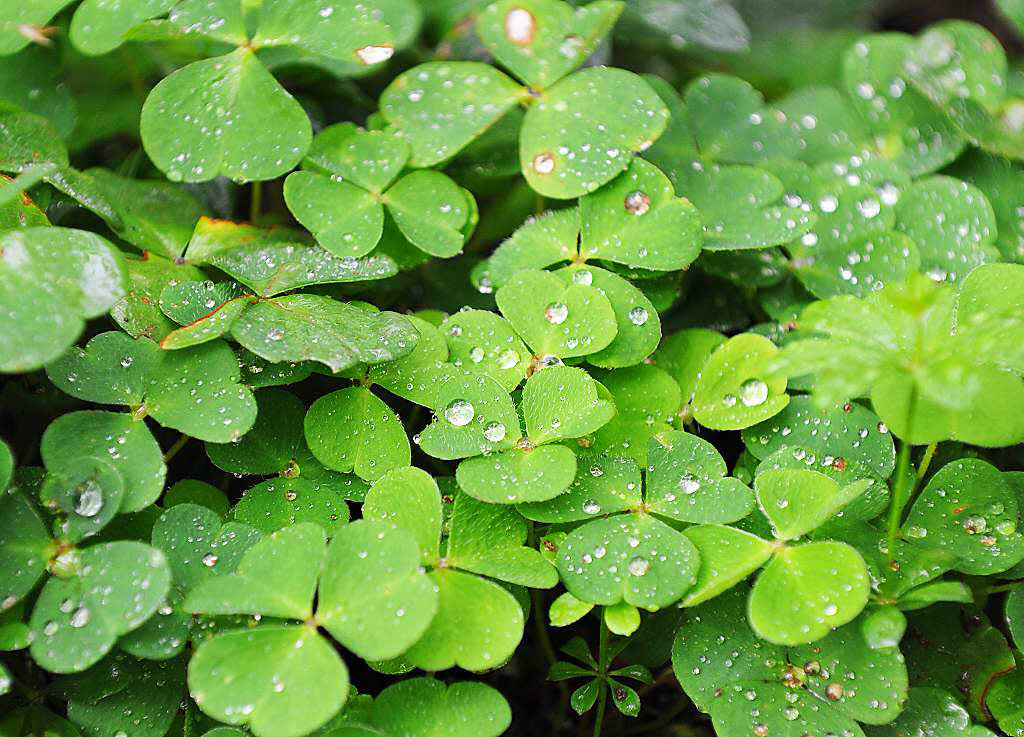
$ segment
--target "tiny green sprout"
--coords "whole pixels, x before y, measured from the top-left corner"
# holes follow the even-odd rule
[[[991,737],[1024,735],[1024,62],[1024,1],[996,0],[970,17],[908,0],[814,3],[665,0],[0,0],[0,734],[4,737],[662,737]]]

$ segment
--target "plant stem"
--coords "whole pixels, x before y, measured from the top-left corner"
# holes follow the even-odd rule
[[[593,737],[600,737],[607,701],[609,686],[606,679],[602,677],[601,682],[594,724]],[[605,661],[609,632],[604,621],[603,615],[599,619],[599,634],[598,657],[599,671],[603,677],[607,669]]]
[[[934,442],[928,445],[925,450],[921,460],[918,466],[915,486],[921,482],[926,474],[936,451],[938,443]]]
[[[187,697],[185,710],[183,720],[183,737],[192,737],[194,730],[194,708],[192,699]]]
[[[533,618],[537,636],[544,654],[549,666],[556,662],[557,656],[544,622],[541,596],[538,589],[530,588],[529,590],[531,599]],[[527,545],[533,548],[536,544],[536,535],[532,522],[528,522],[528,534]]]
[[[899,453],[895,471],[895,483],[893,487],[888,520],[887,537],[887,548],[890,561],[894,561],[896,543],[899,533],[904,505],[911,492],[907,487],[907,479],[910,462],[911,444],[909,440],[901,440]],[[903,435],[907,438],[912,437],[912,423],[917,400],[917,385],[912,383],[908,400],[906,421]]]
[[[183,433],[168,450],[163,457],[163,461],[166,463],[170,461],[181,449],[187,443],[190,438],[191,437]]]
[[[255,225],[260,215],[262,200],[262,181],[258,180],[254,180],[251,184],[250,195],[250,206],[249,221]]]

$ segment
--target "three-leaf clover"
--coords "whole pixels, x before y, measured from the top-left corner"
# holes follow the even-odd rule
[[[642,665],[632,665],[611,669],[612,662],[630,641],[623,639],[607,647],[601,658],[601,662],[594,658],[582,638],[574,637],[559,649],[584,665],[558,660],[549,669],[548,680],[559,681],[574,678],[587,678],[587,682],[575,689],[570,697],[570,705],[580,715],[592,709],[604,688],[608,690],[617,709],[626,716],[635,717],[639,713],[641,705],[640,698],[635,690],[621,681],[626,678],[647,684],[653,681],[650,671]]]
[[[521,86],[495,68],[476,62],[432,62],[421,64],[398,76],[381,96],[381,112],[397,133],[409,142],[413,166],[431,166],[451,158],[519,104],[527,107],[518,139],[521,173],[536,191],[548,197],[570,199],[595,190],[629,166],[634,152],[647,148],[664,130],[670,113],[647,83],[633,73],[599,66],[573,73],[611,28],[623,8],[622,3],[603,0],[576,9],[559,0],[498,1],[477,16],[477,33],[492,55],[526,85]]]

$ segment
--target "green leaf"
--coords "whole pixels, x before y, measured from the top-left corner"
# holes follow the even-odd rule
[[[235,572],[205,579],[192,589],[183,605],[187,611],[211,614],[255,614],[305,620],[312,616],[312,602],[317,580],[325,557],[326,537],[322,527],[309,523],[303,523],[280,530],[252,545],[243,555]]]
[[[310,449],[319,461],[329,468],[344,472],[353,471],[363,479],[372,481],[391,469],[410,465],[410,446],[402,424],[386,404],[365,387],[349,387],[321,397],[307,411],[305,421],[305,436]]]
[[[390,735],[406,735],[410,737],[497,737],[505,732],[513,718],[507,703],[499,692],[486,684],[475,682],[457,682],[447,686],[434,678],[419,677],[405,680],[388,686],[374,700],[370,714],[372,724]]]
[[[849,545],[837,542],[812,542],[779,550],[758,577],[750,596],[749,609],[750,623],[756,633],[767,641],[791,646],[812,642],[824,636],[833,628],[851,621],[864,607],[868,599],[870,588],[867,568],[859,553]]]
[[[9,609],[33,589],[37,581],[42,577],[51,554],[51,539],[38,513],[25,496],[13,487],[0,494],[0,541],[0,571],[2,575],[3,586],[0,590],[0,611]]]
[[[980,459],[964,458],[943,466],[932,478],[913,504],[905,522],[903,533],[908,538],[927,540],[928,544],[938,546],[955,556],[954,569],[974,575],[986,575],[1005,570],[1024,559],[1024,538],[1018,530],[1018,501],[1004,477],[995,467]]]
[[[699,564],[699,553],[686,537],[646,513],[615,516],[589,522],[573,531],[559,549],[558,562],[559,572],[568,590],[580,600],[608,606],[622,601],[650,610],[662,608],[678,600],[696,581]]]
[[[441,495],[435,480],[426,472],[418,468],[408,467],[391,470],[376,480],[367,494],[363,507],[363,517],[369,520],[385,522],[392,527],[409,531],[414,537],[419,546],[422,560],[425,564],[432,565],[436,564],[440,551],[442,523]]]
[[[374,312],[318,295],[308,294],[295,294],[259,302],[245,311],[232,327],[232,335],[245,347],[270,362],[290,362],[312,360],[322,363],[337,372],[362,362],[375,363],[389,360],[410,352],[415,340],[414,329],[405,317],[391,312]]]
[[[152,544],[164,552],[173,575],[174,588],[185,594],[207,580],[233,573],[237,568],[244,553],[261,538],[257,529],[234,522],[223,523],[219,514],[211,509],[187,502],[168,508],[153,525]]]
[[[610,344],[617,333],[616,316],[609,300],[596,287],[577,281],[567,285],[555,274],[537,270],[523,270],[516,273],[495,295],[499,310],[531,349],[539,356],[549,355],[565,358],[596,353]]]
[[[310,144],[312,133],[307,116],[295,99],[277,83],[249,49],[242,47],[224,56],[195,62],[172,73],[154,87],[143,106],[140,131],[145,149],[156,165],[173,181],[207,181],[221,174],[240,181],[272,179],[288,171],[299,162]]]
[[[525,503],[517,506],[518,511],[528,519],[543,522],[569,522],[589,519],[598,514],[611,514],[638,508],[642,505],[640,469],[632,458],[590,452],[579,455],[576,476],[571,485],[565,492],[547,501]]]
[[[688,610],[682,624],[676,632],[672,648],[672,666],[680,685],[698,708],[708,712],[721,696],[719,690],[735,682],[766,682],[778,681],[779,672],[784,664],[784,649],[759,639],[746,623],[746,591],[740,586],[694,609]],[[749,734],[746,729],[739,734]]]
[[[919,250],[913,241],[905,235],[895,232],[879,232],[862,237],[845,244],[845,248],[833,247],[821,248],[810,253],[810,258],[805,258],[802,250],[794,263],[796,275],[809,292],[820,298],[825,298],[841,294],[865,296],[887,284],[904,282],[919,270],[921,264]]]
[[[447,554],[448,564],[457,568],[515,584],[535,588],[553,588],[558,582],[557,572],[538,551],[525,545],[527,538],[527,524],[512,507],[480,502],[465,494],[458,494],[455,499],[451,520],[451,529]]]
[[[991,733],[979,727],[972,730],[970,716],[958,700],[942,689],[927,687],[916,687],[909,690],[909,698],[903,712],[890,724],[874,728],[870,731],[871,737],[900,737],[904,735],[920,733],[933,735],[937,737],[988,737]]]
[[[983,263],[999,261],[1000,255],[994,244],[997,228],[994,213],[984,194],[972,185],[946,176],[933,176],[916,182],[904,193],[896,207],[896,228],[913,239],[921,254],[921,268],[934,279],[958,283],[975,267]]]
[[[693,202],[699,210],[703,225],[704,249],[717,252],[726,249],[758,249],[789,242],[807,232],[817,221],[817,214],[804,210],[790,198],[783,198],[783,183],[769,172],[750,166],[723,166],[705,163],[688,155],[666,169],[678,192]]]
[[[321,246],[332,255],[341,258],[357,258],[369,254],[380,241],[383,230],[384,214],[382,206],[373,194],[347,181],[342,181],[311,171],[298,171],[289,175],[284,185],[284,195],[289,209],[298,221],[312,232]]]
[[[384,201],[398,228],[406,238],[418,248],[436,257],[449,258],[461,252],[465,236],[462,230],[471,216],[465,192],[458,185],[445,175],[434,171],[417,171],[402,177],[384,194]]]
[[[745,333],[731,338],[716,350],[703,366],[695,391],[693,402],[694,416],[701,425],[718,430],[737,430],[756,424],[779,413],[789,403],[789,396],[785,393],[786,383],[785,376],[767,368],[779,350],[767,338],[751,333]]]
[[[395,128],[398,135],[409,143],[411,150],[409,165],[416,167],[428,167],[449,159],[482,134],[518,102],[525,90],[490,65],[477,62],[429,62],[414,67],[395,78],[383,92],[380,99],[380,110],[386,120]]]
[[[574,259],[578,254],[577,243],[580,232],[579,208],[567,208],[559,210],[550,210],[536,217],[530,217],[506,240],[498,245],[488,260],[486,274],[492,287],[500,288],[507,284],[518,271],[530,269],[543,269],[549,266]]]
[[[797,133],[801,151],[799,158],[811,165],[844,157],[861,155],[870,150],[869,133],[845,96],[831,86],[815,85],[795,90],[773,103],[785,120],[794,121],[791,128]]]
[[[756,734],[761,731],[774,735],[797,737],[807,734],[842,734],[860,737],[864,734],[855,721],[843,715],[837,710],[824,708],[815,696],[804,690],[791,688],[779,682],[737,681],[726,688],[721,698],[711,704],[710,710],[715,732],[724,735]]]
[[[614,605],[603,607],[603,622],[613,634],[629,637],[640,627],[640,614],[637,608],[625,602],[620,602]]]
[[[123,477],[125,494],[114,511],[125,513],[141,511],[156,500],[163,489],[167,469],[163,461],[161,449],[144,423],[135,420],[128,414],[97,411],[81,411],[62,415],[49,425],[41,440],[40,451],[44,463],[49,471],[57,471],[76,458],[90,457],[104,459]]]
[[[523,175],[532,188],[544,196],[559,199],[571,199],[592,191],[609,181],[630,165],[633,153],[647,148],[665,129],[669,116],[668,110],[657,95],[642,78],[625,70],[607,67],[595,67],[579,71],[543,92],[528,108],[520,134],[520,164]]]
[[[750,489],[738,479],[727,476],[727,465],[712,444],[687,432],[671,430],[654,435],[649,445],[646,504],[652,513],[690,523],[726,523],[742,519],[754,509],[754,496]]]
[[[108,332],[94,337],[84,349],[75,348],[47,367],[48,376],[60,389],[73,396],[102,404],[126,404],[148,414],[162,424],[198,438],[214,442],[225,442],[239,438],[253,425],[257,407],[250,391],[239,383],[238,361],[225,343],[216,342],[181,351],[163,351],[146,338],[133,340],[122,333]]]
[[[364,130],[351,123],[339,123],[326,128],[315,136],[306,157],[305,162],[332,174],[336,174],[365,190],[379,194],[399,175],[409,156],[409,145],[390,131]]]
[[[255,422],[250,430],[236,442],[222,444],[206,443],[206,451],[214,465],[227,472],[239,474],[268,475],[284,471],[290,461],[294,459],[297,449],[303,442],[303,420],[305,412],[302,402],[289,392],[277,389],[267,389],[255,394],[258,410]]]
[[[845,53],[843,60],[843,81],[852,104],[884,142],[880,147],[896,163],[915,176],[932,172],[953,161],[964,147],[963,137],[927,99],[910,84],[902,63],[913,44],[912,37],[898,33],[878,33],[864,36]]]
[[[348,675],[344,664],[329,643],[312,628],[305,626],[264,625],[252,630],[239,630],[218,635],[199,646],[189,663],[188,684],[192,697],[204,712],[215,719],[233,725],[247,725],[256,737],[299,737],[316,729],[338,712],[348,697]],[[296,693],[304,695],[300,700],[295,698]]]
[[[439,329],[447,342],[449,360],[457,365],[486,374],[497,381],[509,393],[523,381],[530,356],[528,348],[516,334],[507,320],[490,311],[473,309],[459,311],[445,318]]]
[[[0,14],[0,54],[5,56],[14,53],[28,45],[33,40],[20,29],[24,26],[31,28],[44,26],[50,20],[62,9],[69,4],[69,0],[41,0],[30,5],[6,6]]]
[[[386,278],[398,272],[393,260],[385,256],[372,256],[366,259],[338,258],[324,249],[301,242],[302,237],[294,232],[282,229],[263,229],[252,226],[203,218],[197,225],[186,254],[191,263],[211,265],[225,272],[264,298],[314,284],[355,282]]]
[[[580,66],[609,32],[623,9],[623,3],[610,0],[599,0],[586,6],[574,8],[558,0],[502,0],[489,5],[476,19],[476,29],[481,40],[496,60],[533,89],[543,90]]]
[[[125,39],[126,32],[143,22],[166,12],[175,4],[175,0],[139,0],[129,3],[112,3],[107,0],[86,0],[77,9],[71,23],[70,32],[70,40],[78,50],[88,55],[93,56],[104,54],[117,48]]]
[[[735,528],[722,525],[696,525],[685,529],[683,533],[699,552],[701,564],[695,585],[688,591],[682,601],[682,606],[695,606],[722,593],[748,577],[752,572],[760,568],[772,555],[771,544],[752,534]]]
[[[344,527],[334,536],[329,546],[319,586],[317,621],[347,648],[369,660],[381,660],[398,656],[419,639],[436,613],[438,597],[432,583],[419,565],[420,552],[412,533],[399,529],[392,529],[382,522],[360,520]]]
[[[31,648],[32,657],[41,666],[52,672],[66,673],[84,670],[104,656],[113,646],[118,637],[136,629],[152,616],[169,591],[171,575],[164,553],[157,549],[134,541],[119,541],[93,546],[82,550],[73,576],[66,578],[52,577],[47,581],[34,607],[30,623],[34,637]]]
[[[936,104],[942,106],[959,97],[969,97],[988,110],[995,110],[1002,101],[1005,94],[1006,57],[999,40],[982,26],[965,21],[950,20],[935,24],[926,29],[909,50],[904,65],[915,85]]]
[[[633,366],[649,356],[656,349],[661,336],[661,322],[656,307],[642,291],[625,279],[609,271],[588,265],[579,264],[570,266],[557,272],[564,280],[592,285],[606,296],[612,307],[617,324],[617,333],[611,343],[603,349],[586,357],[589,364],[606,368]]]
[[[181,27],[185,34],[198,34],[234,45],[241,46],[248,42],[249,36],[246,30],[246,21],[242,6],[236,4],[231,0],[182,0],[169,14],[168,18],[170,22]]]
[[[755,457],[764,459],[781,448],[798,447],[815,450],[823,462],[830,457],[834,460],[826,464],[835,467],[836,461],[854,462],[867,469],[879,480],[887,479],[893,472],[895,465],[895,447],[889,432],[882,432],[878,416],[860,404],[849,402],[825,411],[819,410],[808,396],[795,396],[781,412],[771,419],[743,430],[744,443]]]
[[[811,674],[806,683],[807,689],[822,699],[833,702],[835,710],[846,716],[868,724],[885,724],[898,716],[907,697],[907,669],[902,655],[896,647],[870,649],[861,635],[860,621],[856,621],[833,632],[812,645],[806,645],[793,649],[788,656],[793,663],[817,663],[820,671]]]
[[[473,575],[450,569],[439,568],[430,574],[439,592],[439,609],[426,633],[404,656],[408,661],[425,670],[436,671],[458,666],[468,671],[483,671],[498,667],[510,658],[522,638],[524,623],[523,611],[514,596],[501,586]]]
[[[146,252],[141,258],[125,257],[124,262],[127,291],[125,295],[111,306],[110,315],[119,326],[133,337],[146,337],[156,340],[161,340],[178,326],[163,314],[158,304],[163,291],[172,282],[202,281],[205,275],[196,268],[187,264],[177,264],[171,260]]]
[[[1024,218],[1017,212],[1016,199],[1012,184],[1020,175],[1022,164],[1009,161],[1003,157],[985,154],[980,151],[973,151],[957,160],[950,173],[968,182],[982,191],[992,207],[996,218],[996,246],[1000,251],[1004,260],[1020,263],[1024,258],[1020,240],[1024,232]]]
[[[625,171],[600,189],[580,198],[580,212],[582,225],[580,253],[583,258],[595,258],[653,270],[674,270],[684,268],[696,258],[700,251],[702,224],[696,208],[686,199],[676,197],[671,182],[655,165],[636,157]]]
[[[382,63],[393,55],[395,46],[394,34],[388,24],[382,21],[380,9],[352,0],[346,0],[326,6],[314,8],[299,0],[269,0],[261,10],[259,24],[253,43],[260,46],[296,45],[316,54],[334,59],[370,66]],[[414,14],[418,10],[412,2],[401,2],[401,7],[407,13]]]
[[[570,486],[576,473],[576,458],[572,450],[561,444],[536,447],[515,448],[486,456],[481,456],[465,460],[457,467],[456,476],[459,486],[469,495],[481,501],[497,504],[510,504],[545,501],[561,494]]]
[[[810,469],[772,469],[758,474],[754,482],[758,503],[762,511],[771,523],[776,538],[780,540],[793,540],[813,531],[860,495],[874,482],[870,479],[864,479],[842,486],[826,475]]]
[[[873,650],[897,647],[904,634],[907,624],[906,618],[900,610],[893,606],[883,606],[863,617],[861,624],[861,633],[866,644]]]
[[[412,351],[389,362],[375,364],[368,367],[368,373],[371,379],[392,393],[417,404],[436,409],[440,404],[436,396],[440,385],[462,373],[446,362],[449,354],[445,339],[435,325],[415,316],[409,316],[408,320],[416,332],[417,338]]]
[[[101,237],[89,232],[62,228],[39,227],[0,233],[0,303],[4,315],[0,323],[0,372],[21,372],[36,369],[59,356],[74,342],[82,331],[86,320],[103,315],[125,294],[122,258],[119,252]]]
[[[84,456],[73,456],[60,465],[60,470],[47,473],[39,492],[39,499],[46,508],[64,513],[64,518],[58,523],[61,537],[71,542],[78,542],[97,533],[111,521],[118,511],[124,494],[124,479],[111,463],[103,459]]]
[[[63,82],[56,51],[35,44],[13,56],[6,57],[0,73],[0,98],[27,112],[36,114],[48,119],[63,138],[71,134],[76,124],[77,104],[71,92]],[[14,227],[26,227],[26,223]]]
[[[613,403],[599,397],[598,384],[582,369],[563,366],[554,366],[534,373],[527,381],[522,394],[522,408],[528,437],[533,444],[538,445],[566,438],[577,438],[594,432],[610,420],[616,411]]]
[[[721,333],[700,328],[691,328],[664,337],[658,349],[653,356],[657,366],[665,370],[675,379],[681,391],[684,404],[692,400],[704,365],[715,349],[725,342],[725,338]]]
[[[0,440],[0,492],[5,491],[10,483],[14,468],[14,458],[9,446],[2,440]]]
[[[558,627],[568,626],[578,621],[593,609],[593,604],[581,601],[568,592],[564,592],[553,601],[549,610],[549,621],[551,626]],[[583,675],[589,672],[580,669],[579,675]]]

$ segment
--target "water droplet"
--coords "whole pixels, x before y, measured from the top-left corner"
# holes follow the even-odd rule
[[[366,65],[372,65],[384,62],[391,58],[395,49],[391,46],[377,46],[369,45],[356,50],[357,57]]]
[[[520,361],[520,356],[516,351],[509,349],[500,354],[498,360],[499,368],[506,370],[514,368]]]
[[[122,358],[120,362],[121,366],[127,368],[131,366],[134,360],[133,356],[127,355]]]
[[[593,279],[593,275],[591,271],[583,269],[575,272],[572,277],[574,283],[588,286],[592,284]]]
[[[564,323],[568,316],[568,307],[564,304],[555,302],[550,304],[545,308],[544,315],[545,319],[550,323],[557,325]]]
[[[57,632],[59,625],[54,621],[48,621],[43,625],[42,631],[45,636],[53,636]]]
[[[799,710],[794,707],[787,707],[783,712],[784,718],[789,721],[795,721],[799,716]]]
[[[641,326],[645,324],[649,317],[648,311],[643,306],[636,306],[629,311],[628,316],[631,323],[637,326]]]
[[[80,628],[85,626],[90,621],[90,611],[84,607],[80,607],[73,612],[69,620],[70,626],[74,628]]]
[[[599,466],[595,465],[590,467],[590,472],[591,476],[596,478],[604,475],[604,470]]]
[[[504,23],[505,36],[516,45],[528,45],[532,43],[536,29],[536,23],[532,14],[525,9],[516,7],[509,11],[506,15]]]
[[[485,356],[485,352],[483,348],[477,346],[472,348],[469,354],[470,359],[474,363],[480,363]]]
[[[700,488],[700,483],[692,474],[687,473],[680,478],[678,485],[682,492],[688,495],[696,493]]]
[[[881,206],[879,201],[870,197],[869,199],[862,200],[857,203],[857,210],[867,219],[873,218],[879,214],[881,210]]]
[[[505,438],[506,432],[505,426],[499,422],[491,422],[484,429],[483,434],[488,441],[495,443],[499,442]]]
[[[625,209],[630,213],[636,216],[640,216],[649,211],[651,202],[650,197],[644,192],[638,190],[630,193],[625,197],[624,204]]]
[[[837,606],[833,604],[828,604],[824,609],[824,614],[831,617],[837,614],[838,610]]]
[[[582,38],[576,35],[569,34],[565,37],[559,47],[559,53],[566,58],[574,58],[579,54],[583,47],[584,43]]]
[[[650,564],[648,560],[639,556],[631,559],[627,565],[630,574],[638,577],[646,575],[650,568]]]
[[[983,517],[975,515],[967,518],[963,521],[963,526],[967,533],[972,535],[984,532],[987,528],[987,520]]]
[[[740,399],[744,406],[751,407],[759,406],[767,400],[768,396],[768,388],[765,382],[759,379],[747,379],[740,387],[739,391]]]
[[[216,565],[219,559],[218,556],[212,553],[208,553],[202,557],[202,561],[203,565],[207,567],[212,567]]]
[[[279,328],[273,328],[267,333],[267,337],[269,340],[276,341],[283,339],[284,335],[284,331]]]
[[[532,162],[532,166],[535,172],[542,175],[550,174],[555,169],[555,161],[553,156],[546,151],[535,156]]]
[[[832,195],[828,195],[820,199],[819,204],[819,208],[826,213],[834,213],[838,207],[838,201],[836,197]]]
[[[468,401],[461,399],[456,399],[449,404],[444,411],[445,419],[451,424],[457,427],[461,427],[470,423],[473,419],[475,415],[475,410],[472,404]]]
[[[103,506],[103,496],[101,487],[94,480],[90,479],[85,481],[76,488],[75,493],[75,502],[74,509],[75,513],[81,516],[90,518],[96,516],[101,510]]]
[[[826,688],[826,695],[830,701],[838,701],[844,696],[844,688],[840,683],[832,682]]]
[[[730,393],[725,395],[722,399],[723,405],[727,407],[732,407],[736,405],[737,399],[735,395]]]
[[[594,500],[587,499],[583,504],[582,508],[583,512],[589,515],[594,515],[598,514],[601,510],[600,504]]]

